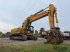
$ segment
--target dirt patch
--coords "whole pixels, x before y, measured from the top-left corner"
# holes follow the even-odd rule
[[[41,44],[45,44],[43,43],[47,40],[43,38],[37,38],[39,39],[35,41],[33,40],[21,41],[15,40],[11,40],[8,38],[0,38],[0,46],[2,44],[15,45],[30,45]],[[64,40],[63,44],[70,44],[70,40]]]

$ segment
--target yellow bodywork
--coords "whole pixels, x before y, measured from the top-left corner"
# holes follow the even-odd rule
[[[30,24],[35,21],[45,17],[48,16],[49,20],[50,31],[51,30],[53,29],[51,28],[55,28],[54,19],[54,15],[58,24],[58,22],[57,15],[55,6],[52,4],[51,5],[50,3],[49,8],[48,10],[42,10],[33,15],[29,16],[24,22],[25,23],[23,23],[21,28],[16,28],[11,30],[11,33],[14,34],[28,34],[28,28],[29,24]]]
[[[15,28],[11,30],[11,34],[19,34],[21,30],[21,28]]]

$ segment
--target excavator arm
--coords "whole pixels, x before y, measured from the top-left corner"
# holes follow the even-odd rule
[[[23,34],[24,32],[28,33],[27,32],[25,32],[29,30],[27,29],[30,24],[35,21],[45,17],[48,16],[49,20],[50,29],[55,28],[54,19],[54,15],[56,18],[56,20],[58,24],[57,14],[56,13],[56,9],[52,3],[50,6],[49,4],[49,10],[44,10],[44,9],[40,11],[35,14],[28,17],[25,21],[22,26],[22,30]]]

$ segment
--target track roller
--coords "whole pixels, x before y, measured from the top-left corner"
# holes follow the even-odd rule
[[[22,35],[22,40],[25,41],[26,41],[28,37],[26,36],[28,35]]]

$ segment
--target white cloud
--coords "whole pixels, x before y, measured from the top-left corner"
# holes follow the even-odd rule
[[[0,22],[0,31],[4,32],[4,33],[11,30],[13,28],[18,27],[7,23]]]

